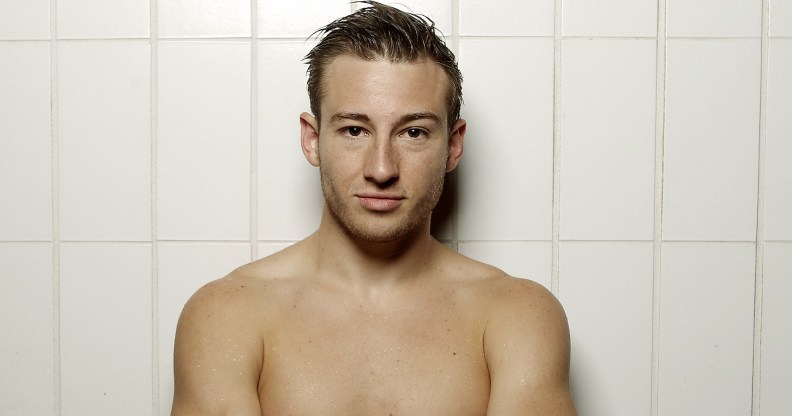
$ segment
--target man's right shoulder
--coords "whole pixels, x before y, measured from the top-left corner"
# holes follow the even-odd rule
[[[185,313],[194,308],[208,313],[216,309],[231,318],[233,314],[239,313],[245,316],[256,315],[256,312],[265,313],[266,309],[273,308],[299,284],[293,276],[273,267],[266,261],[261,260],[240,267],[224,277],[207,283],[198,289],[191,297],[185,306]]]
[[[177,326],[174,356],[175,386],[173,414],[208,414],[208,409],[222,410],[226,414],[260,414],[257,389],[261,372],[267,328],[272,326],[276,318],[273,307],[276,298],[271,287],[277,279],[259,278],[246,274],[242,268],[225,277],[208,283],[196,291],[184,307]]]

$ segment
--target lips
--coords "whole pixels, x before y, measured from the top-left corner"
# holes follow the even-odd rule
[[[400,196],[383,194],[362,194],[357,196],[362,207],[370,211],[383,212],[393,211],[400,206],[404,198]]]

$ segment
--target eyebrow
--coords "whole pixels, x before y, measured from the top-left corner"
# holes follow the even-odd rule
[[[366,115],[361,113],[347,112],[340,112],[333,115],[330,119],[329,123],[337,123],[346,120],[360,121],[364,121],[368,122],[371,119]]]
[[[418,112],[406,114],[398,120],[398,124],[402,124],[409,121],[426,120],[430,120],[439,123],[441,122],[441,118],[435,113],[427,111],[421,111],[423,112]],[[333,115],[329,121],[331,124],[340,122],[345,120],[349,120],[366,122],[370,122],[370,117],[363,113],[347,112],[340,112]]]

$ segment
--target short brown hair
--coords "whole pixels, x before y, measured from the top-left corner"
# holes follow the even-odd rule
[[[320,119],[320,101],[323,95],[322,79],[324,71],[333,59],[342,55],[350,55],[366,60],[387,60],[400,63],[417,61],[427,58],[441,66],[447,75],[448,80],[447,103],[449,130],[460,117],[462,98],[461,86],[462,77],[453,53],[446,45],[431,19],[425,16],[404,12],[395,8],[373,1],[358,1],[371,6],[334,21],[315,32],[314,36],[324,36],[321,40],[304,58],[308,66],[308,80],[307,85],[311,109],[316,118]]]

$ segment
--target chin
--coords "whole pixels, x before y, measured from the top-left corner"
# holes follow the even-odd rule
[[[350,235],[363,242],[379,244],[396,242],[414,234],[417,224],[399,224],[395,226],[388,227],[378,226],[362,226],[358,224],[346,224],[345,227]]]

